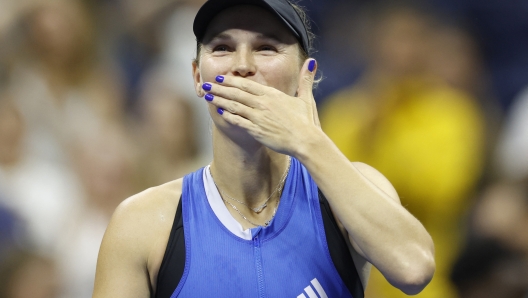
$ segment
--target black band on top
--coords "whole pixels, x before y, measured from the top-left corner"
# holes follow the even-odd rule
[[[236,5],[255,5],[266,9],[281,19],[283,23],[287,26],[300,42],[305,52],[308,53],[310,47],[307,30],[303,22],[297,12],[288,0],[209,0],[199,10],[194,20],[193,31],[198,41],[201,42],[203,39],[210,21],[219,13],[223,10]]]

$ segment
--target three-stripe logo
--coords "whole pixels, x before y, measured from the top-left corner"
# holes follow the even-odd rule
[[[327,294],[326,293],[317,279],[318,278],[313,278],[315,279],[311,280],[311,285],[308,285],[305,289],[304,287],[304,292],[297,296],[297,298],[307,298],[305,294],[306,293],[308,295],[308,298],[324,298],[328,298]],[[315,292],[316,290],[317,294]]]

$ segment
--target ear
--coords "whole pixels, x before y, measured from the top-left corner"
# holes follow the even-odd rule
[[[199,66],[196,62],[197,61],[193,61],[192,64],[192,69],[195,91],[198,97],[202,97],[205,96],[205,92],[202,88],[202,83],[200,71]]]

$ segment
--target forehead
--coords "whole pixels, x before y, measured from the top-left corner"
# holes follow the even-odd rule
[[[297,43],[297,40],[293,34],[279,18],[267,10],[258,6],[242,5],[238,5],[226,9],[217,14],[207,27],[206,33],[204,36],[203,43],[206,43],[218,35],[230,29],[239,29],[261,35],[270,36],[274,36],[282,42],[290,44]]]

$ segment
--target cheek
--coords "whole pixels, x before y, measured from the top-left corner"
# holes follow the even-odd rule
[[[200,68],[201,78],[203,82],[214,82],[217,75],[225,75],[229,73],[230,67],[230,58],[220,58],[206,57],[202,56],[200,63]]]
[[[262,77],[263,82],[261,83],[275,88],[289,95],[294,96],[297,90],[298,86],[299,73],[300,71],[297,61],[293,61],[289,63],[285,63],[285,61],[279,61],[276,60],[272,61],[267,61],[261,64],[259,71]]]

